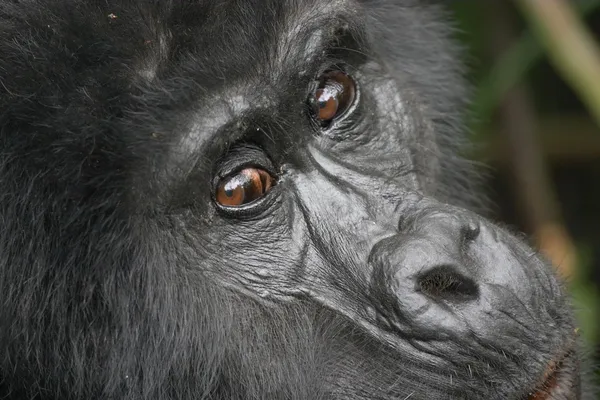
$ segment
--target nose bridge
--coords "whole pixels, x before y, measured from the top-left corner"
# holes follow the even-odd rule
[[[473,239],[478,235],[480,231],[481,217],[470,211],[446,204],[440,203],[428,198],[420,198],[416,201],[410,202],[407,206],[403,207],[398,210],[399,215],[398,220],[398,230],[402,233],[420,234],[430,237],[435,236],[439,241],[442,237]]]
[[[294,184],[294,192],[302,206],[302,214],[311,227],[311,240],[320,244],[317,248],[324,259],[331,259],[331,264],[336,265],[340,264],[349,270],[354,266],[360,266],[354,270],[361,270],[361,275],[366,272],[364,266],[365,259],[373,245],[382,239],[395,233],[395,223],[390,220],[387,224],[381,223],[374,216],[369,203],[369,196],[358,188],[339,185],[338,176],[329,176],[320,169],[314,169],[307,171],[289,168],[286,172]],[[338,249],[348,249],[342,253]]]

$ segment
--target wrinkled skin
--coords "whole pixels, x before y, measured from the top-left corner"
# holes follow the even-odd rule
[[[551,267],[519,238],[473,212],[478,207],[477,176],[470,164],[458,156],[462,147],[461,115],[466,96],[450,32],[439,9],[422,1],[362,0],[50,1],[20,0],[0,3],[0,221],[0,393],[3,399],[560,399],[595,398],[585,383],[571,309]],[[317,124],[309,103],[319,76],[330,68],[342,68],[356,82],[356,97],[346,113],[326,127]],[[270,172],[273,187],[256,201],[237,208],[222,208],[215,199],[215,185],[228,173],[249,165]]]

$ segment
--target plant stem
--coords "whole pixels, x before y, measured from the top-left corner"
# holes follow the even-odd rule
[[[479,84],[472,106],[471,119],[470,123],[472,134],[481,134],[481,127],[489,122],[491,115],[506,92],[520,82],[533,66],[544,57],[544,52],[537,38],[527,30],[514,45],[500,56],[487,75]],[[587,0],[574,3],[580,18],[588,16],[600,6],[600,0]]]
[[[514,0],[530,23],[547,50],[551,60],[563,77],[577,93],[596,122],[600,125],[600,52],[592,36],[581,22],[570,4],[564,0]]]

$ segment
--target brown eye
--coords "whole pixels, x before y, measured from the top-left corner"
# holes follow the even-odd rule
[[[221,206],[230,207],[237,207],[251,202],[258,199],[266,194],[271,188],[273,183],[273,179],[269,173],[264,170],[256,168],[246,168],[234,174],[222,179],[218,184],[216,194],[216,200]]]
[[[328,124],[335,118],[343,114],[352,104],[354,100],[356,90],[354,80],[344,72],[335,70],[327,72],[322,75],[319,80],[319,85],[315,92],[312,100],[314,113],[316,117],[321,123]]]

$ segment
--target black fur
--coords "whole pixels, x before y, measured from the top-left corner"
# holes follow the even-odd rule
[[[436,7],[414,0],[215,0],[177,1],[17,0],[0,2],[0,398],[7,399],[482,399],[521,399],[537,386],[549,361],[574,348],[572,314],[548,266],[514,237],[482,219],[482,235],[491,232],[498,239],[464,263],[486,266],[483,275],[429,268],[420,288],[442,306],[435,319],[421,321],[433,304],[413,314],[412,303],[389,297],[403,289],[395,268],[408,263],[410,268],[429,262],[425,256],[409,258],[433,237],[440,247],[453,238],[445,215],[476,222],[479,218],[461,208],[478,208],[477,177],[471,164],[459,156],[463,143],[461,116],[468,98],[446,16]],[[260,214],[227,216],[214,205],[212,179],[229,164],[258,152],[266,154],[279,179]],[[344,65],[357,80],[361,95],[353,117],[326,133],[311,125],[306,100],[318,72],[331,65]],[[565,385],[553,393],[555,399],[574,399],[569,387],[578,381],[576,354],[563,363]],[[422,236],[423,240],[390,242],[390,234]],[[488,280],[499,289],[498,298],[484,296]],[[455,289],[463,282],[473,282],[472,290]],[[469,307],[477,303],[477,319]]]

